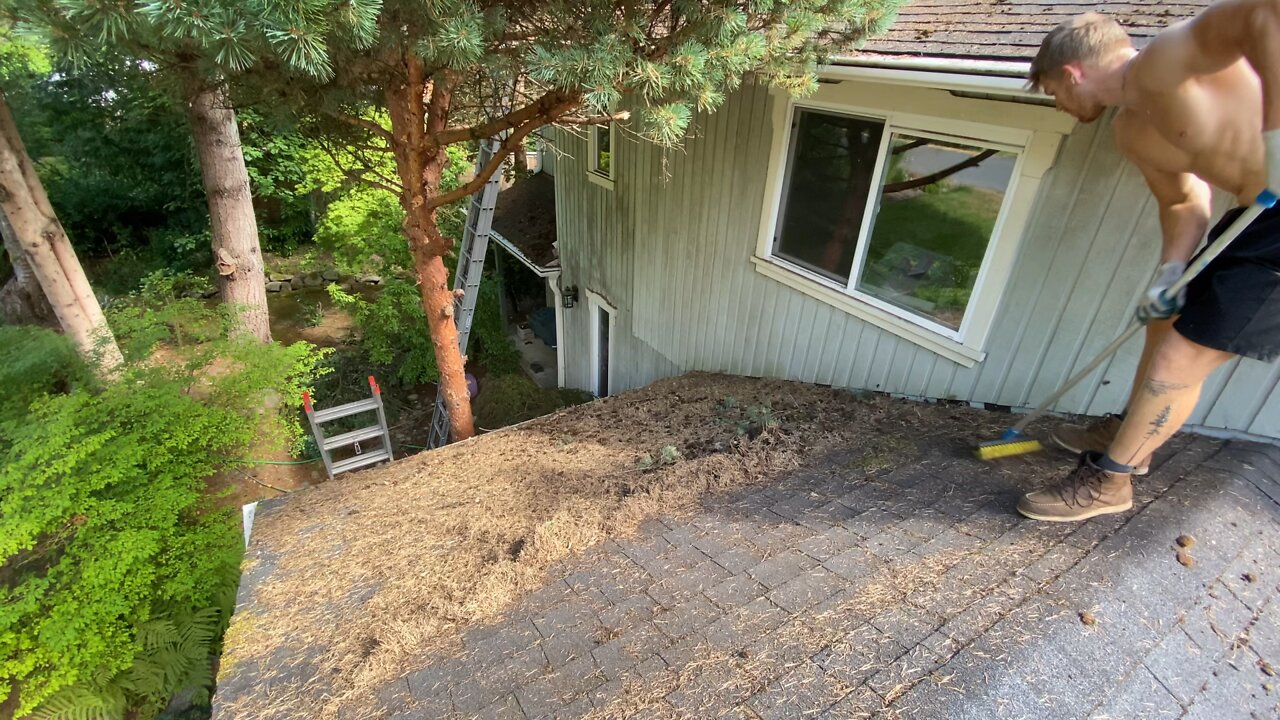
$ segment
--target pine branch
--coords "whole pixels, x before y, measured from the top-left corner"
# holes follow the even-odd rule
[[[894,148],[890,153],[894,155],[898,155],[923,146],[930,144],[932,141],[928,139],[918,139]]]
[[[533,103],[508,113],[491,121],[468,127],[447,128],[434,134],[435,142],[440,146],[472,140],[483,140],[524,125],[533,119],[547,115],[553,108],[569,103],[576,103],[575,97],[553,89],[544,94]]]
[[[630,119],[630,111],[620,111],[615,113],[593,116],[563,116],[557,120],[557,124],[562,125],[575,125],[579,126],[602,125],[614,122],[623,122]]]
[[[565,103],[557,109],[552,109],[544,116],[540,116],[513,130],[503,141],[488,164],[479,171],[471,181],[450,192],[431,198],[428,202],[428,209],[437,208],[466,197],[476,192],[499,170],[506,159],[521,143],[527,136],[540,127],[558,121],[562,115],[572,109],[574,103]]]

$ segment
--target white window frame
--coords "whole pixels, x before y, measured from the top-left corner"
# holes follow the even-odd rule
[[[587,175],[589,181],[609,190],[614,190],[617,171],[617,141],[615,124],[611,122],[604,125],[594,125],[588,127],[588,142]],[[604,129],[609,133],[610,165],[608,172],[603,172],[597,169],[598,151],[598,132]]]
[[[1054,119],[1051,109],[953,97],[944,91],[851,81],[833,87],[824,85],[812,99],[801,100],[778,94],[774,94],[774,145],[770,160],[769,184],[754,261],[757,271],[970,368],[985,358],[984,348],[995,319],[1041,179],[1053,161],[1062,137],[1072,126]],[[1015,166],[960,328],[951,328],[856,289],[880,198],[881,182],[889,141],[895,132],[931,137],[1017,153]],[[773,254],[795,145],[793,125],[802,109],[881,120],[885,125],[848,282],[837,281]],[[864,103],[867,97],[883,98],[883,105],[871,106]]]
[[[616,329],[617,309],[602,296],[588,288],[585,292],[590,319],[590,391],[597,397],[612,396],[616,385]],[[610,366],[608,385],[601,394],[599,373],[600,341],[598,314],[602,310],[609,315],[609,334],[608,355]]]

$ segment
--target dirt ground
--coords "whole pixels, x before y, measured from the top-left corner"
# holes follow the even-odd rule
[[[646,519],[693,509],[702,496],[778,478],[835,449],[854,449],[849,467],[871,475],[908,462],[931,444],[952,444],[961,453],[970,441],[996,437],[1008,418],[959,406],[942,410],[917,403],[787,382],[695,373],[565,411],[521,425],[293,493],[278,507],[261,514],[254,528],[252,557],[269,558],[271,581],[258,584],[253,613],[238,612],[227,637],[223,667],[249,662],[266,668],[273,653],[302,645],[319,650],[315,675],[334,685],[321,701],[286,680],[249,700],[262,706],[237,708],[240,717],[271,718],[278,707],[297,717],[300,703],[318,703],[308,715],[330,719],[343,710],[375,706],[371,693],[430,651],[456,646],[464,629],[495,618],[519,597],[542,586],[549,565],[611,537],[627,536]]]

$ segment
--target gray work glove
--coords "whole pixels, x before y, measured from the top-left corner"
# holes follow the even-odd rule
[[[1166,297],[1165,291],[1179,279],[1186,269],[1186,262],[1166,262],[1158,268],[1154,279],[1139,304],[1136,313],[1137,319],[1144,324],[1156,319],[1165,319],[1177,314],[1181,310],[1185,300],[1186,292],[1185,287],[1172,297]]]

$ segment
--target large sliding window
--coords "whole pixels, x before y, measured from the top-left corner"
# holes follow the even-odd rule
[[[886,118],[800,107],[794,109],[771,257],[852,297],[952,339],[961,340],[968,315],[994,310],[974,301],[1014,182],[1021,148],[924,128],[897,126]]]

